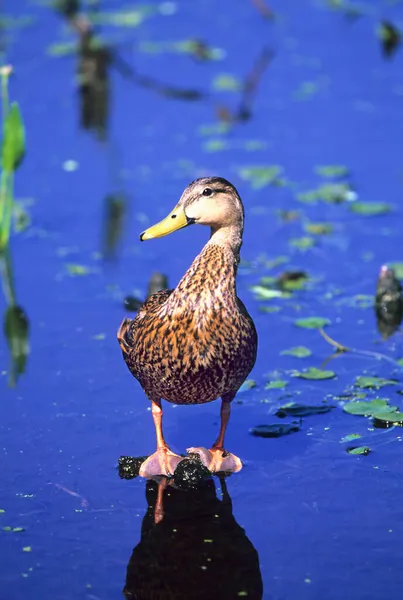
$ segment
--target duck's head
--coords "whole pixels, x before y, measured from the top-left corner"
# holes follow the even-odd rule
[[[205,177],[196,180],[187,186],[175,208],[160,222],[144,231],[140,236],[141,241],[164,236],[177,230],[193,224],[209,225],[213,232],[224,228],[237,229],[242,235],[244,216],[243,204],[235,187],[224,178],[216,177]]]

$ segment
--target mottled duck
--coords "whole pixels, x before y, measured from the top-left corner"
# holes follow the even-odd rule
[[[140,476],[171,475],[183,457],[172,452],[163,437],[161,399],[180,405],[203,404],[221,397],[221,425],[218,437],[211,448],[188,448],[188,454],[198,454],[203,464],[213,473],[222,471],[237,472],[243,467],[240,459],[224,449],[224,436],[229,419],[231,402],[254,366],[257,350],[257,333],[252,319],[236,293],[236,276],[242,242],[244,219],[243,204],[235,187],[225,179],[218,177],[205,177],[192,182],[184,191],[177,205],[165,219],[140,234],[140,241],[161,237],[192,224],[208,225],[211,229],[210,239],[193,262],[174,290],[162,290],[148,298],[134,319],[124,319],[118,331],[118,340],[126,363],[133,376],[138,380],[152,404],[152,414],[156,430],[157,450],[141,465]]]

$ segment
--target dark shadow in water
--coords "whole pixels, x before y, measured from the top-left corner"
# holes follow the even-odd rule
[[[2,284],[7,306],[4,313],[3,322],[4,331],[8,346],[11,358],[9,372],[9,385],[13,387],[17,382],[18,379],[25,371],[27,360],[29,353],[29,320],[23,308],[17,304],[17,299],[15,290],[14,277],[12,267],[12,259],[9,246],[0,254],[0,263]]]
[[[249,121],[252,117],[253,111],[253,104],[259,88],[263,74],[271,62],[274,56],[274,52],[269,47],[264,47],[258,56],[252,68],[247,75],[243,83],[240,101],[237,109],[233,112],[226,106],[221,105],[216,108],[216,112],[218,117],[221,122],[234,125],[238,123]]]
[[[152,295],[162,290],[168,289],[169,285],[167,276],[159,272],[155,272],[151,277],[148,284],[147,297],[143,300],[138,298],[131,295],[126,296],[123,303],[125,310],[131,312],[135,312],[139,311],[144,302]]]
[[[158,481],[150,480],[146,481],[146,497],[148,508],[142,523],[141,540],[134,549],[128,565],[124,592],[125,598],[140,600],[234,600],[244,597],[250,600],[261,600],[263,596],[263,587],[258,554],[242,527],[237,522],[233,514],[233,507],[224,475],[218,476],[221,487],[221,501],[217,496],[217,490],[213,478],[199,478],[196,485],[189,485],[182,463],[181,481],[176,475],[172,478],[160,477]],[[188,461],[186,469],[192,470],[192,461]],[[127,478],[127,471],[120,475]],[[143,457],[137,461],[141,464]]]
[[[377,287],[375,301],[375,311],[378,329],[383,339],[389,338],[399,327],[403,318],[403,292],[401,284],[396,275],[394,269],[382,265],[377,283]]]

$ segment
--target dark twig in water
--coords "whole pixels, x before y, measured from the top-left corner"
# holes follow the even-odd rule
[[[242,96],[238,108],[233,115],[226,106],[218,106],[217,113],[219,119],[224,122],[233,124],[247,121],[251,119],[252,115],[252,108],[261,80],[263,74],[274,56],[274,52],[270,49],[266,47],[262,51],[252,68],[245,78],[242,88]]]
[[[319,332],[326,341],[331,345],[337,349],[337,352],[328,359],[327,362],[334,358],[338,355],[349,352],[364,356],[368,356],[374,358],[378,360],[385,360],[391,363],[398,368],[402,368],[397,361],[390,357],[384,354],[372,351],[361,350],[354,348],[350,348],[343,345],[336,341],[327,334],[320,327]]]
[[[113,56],[113,64],[118,71],[126,78],[136,84],[156,92],[161,95],[168,97],[187,100],[199,100],[205,98],[206,94],[198,90],[179,88],[164,84],[150,77],[139,74],[133,67],[129,65],[119,56],[114,51]]]
[[[270,48],[264,48],[251,70],[246,77],[245,81],[243,94],[238,111],[238,120],[246,121],[250,119],[252,114],[252,106],[263,74],[270,63],[275,53]]]
[[[275,15],[274,16],[274,12],[266,2],[265,0],[252,0],[252,2],[255,7],[262,17],[266,19],[273,19]]]

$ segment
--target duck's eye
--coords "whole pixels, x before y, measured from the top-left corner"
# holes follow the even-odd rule
[[[211,196],[213,194],[213,190],[210,188],[205,188],[202,193],[205,196]]]

